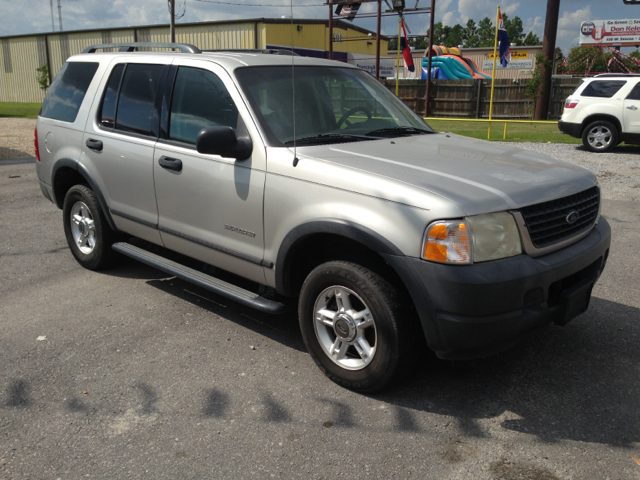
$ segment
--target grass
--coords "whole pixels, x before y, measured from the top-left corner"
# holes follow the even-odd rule
[[[0,117],[28,118],[35,119],[37,118],[41,105],[40,103],[29,103],[7,102],[0,102]]]
[[[574,138],[560,132],[556,124],[540,124],[518,123],[510,123],[508,126],[506,141],[517,142],[560,143],[577,144],[581,144],[581,139]],[[449,121],[444,119],[442,120],[430,120],[427,122],[431,127],[437,131],[446,131],[470,137],[482,139],[487,139],[488,127],[488,123],[482,122]],[[491,141],[504,141],[503,136],[505,122],[492,121]]]

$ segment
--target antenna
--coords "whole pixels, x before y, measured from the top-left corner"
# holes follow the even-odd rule
[[[295,55],[292,55],[292,103],[293,125],[293,144],[294,154],[293,167],[297,166],[299,160],[296,154],[297,149],[296,146],[296,131],[295,108],[295,75],[294,71]],[[291,48],[293,54],[294,42],[293,15],[293,0],[290,0],[291,27]]]

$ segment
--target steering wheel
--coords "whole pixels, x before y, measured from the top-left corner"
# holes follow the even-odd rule
[[[336,128],[340,128],[342,123],[346,123],[348,127],[352,124],[348,120],[348,118],[357,112],[364,112],[367,116],[367,120],[370,120],[372,117],[370,110],[363,106],[358,106],[348,110],[336,123]]]

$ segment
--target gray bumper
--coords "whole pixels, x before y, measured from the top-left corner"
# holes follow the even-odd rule
[[[473,358],[489,355],[507,348],[540,326],[554,322],[562,324],[583,312],[587,306],[593,284],[604,268],[611,240],[610,225],[603,217],[588,236],[576,243],[556,252],[536,258],[523,255],[501,260],[464,266],[438,264],[411,257],[384,255],[402,278],[418,311],[428,345],[439,357],[450,359]]]

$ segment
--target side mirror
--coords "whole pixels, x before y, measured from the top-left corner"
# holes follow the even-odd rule
[[[223,127],[210,127],[202,129],[198,134],[196,140],[196,148],[199,153],[219,155],[228,158],[234,158],[238,160],[246,160],[251,156],[253,148],[252,142],[249,136],[238,138],[233,128],[227,126]]]

